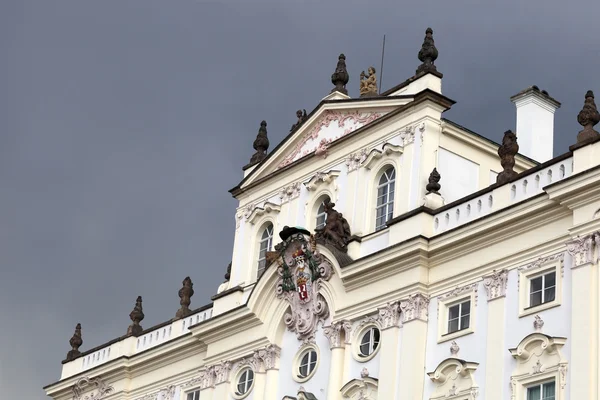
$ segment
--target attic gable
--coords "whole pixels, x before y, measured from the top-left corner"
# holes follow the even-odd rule
[[[307,120],[280,143],[264,161],[244,179],[240,186],[246,186],[309,155],[313,154],[326,157],[328,153],[328,149],[332,143],[365,126],[370,124],[399,107],[412,101],[413,96],[396,96],[394,97],[384,97],[367,100],[361,99],[324,101],[309,115]]]

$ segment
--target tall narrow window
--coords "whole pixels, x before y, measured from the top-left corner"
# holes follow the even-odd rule
[[[392,218],[393,214],[394,193],[395,187],[395,170],[393,167],[389,167],[382,175],[379,180],[377,191],[376,214],[376,231],[385,228],[387,221]]]
[[[258,267],[258,271],[257,276],[260,277],[264,272],[266,268],[266,256],[267,252],[271,250],[273,237],[273,225],[269,223],[264,230],[261,236],[259,248]]]
[[[321,202],[317,211],[316,220],[316,227],[317,229],[322,228],[324,227],[326,222],[327,216],[325,209],[324,203],[329,200],[329,197],[325,197]]]

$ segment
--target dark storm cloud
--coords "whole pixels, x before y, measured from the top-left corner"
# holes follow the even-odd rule
[[[587,89],[598,89],[600,25],[596,23],[597,1],[578,4],[553,1],[504,1],[491,5],[477,1],[403,2],[328,1],[310,2],[259,1],[211,2],[184,0],[78,1],[6,0],[0,3],[0,251],[0,387],[5,398],[42,398],[41,387],[56,380],[76,322],[82,322],[85,350],[125,333],[136,295],[143,295],[146,327],[173,317],[178,306],[177,290],[186,274],[196,282],[193,306],[205,305],[220,283],[232,249],[235,201],[226,192],[242,178],[241,166],[248,162],[260,121],[266,118],[272,147],[288,132],[297,108],[312,109],[331,89],[330,77],[339,53],[344,51],[351,74],[350,92],[357,96],[359,72],[372,64],[379,68],[382,35],[387,35],[384,89],[410,77],[419,63],[416,56],[427,26],[432,26],[439,53],[438,68],[444,73],[443,92],[458,102],[446,116],[497,141],[503,131],[515,127],[515,111],[508,97],[535,83],[564,104],[556,115],[555,154],[566,151],[580,129],[575,120]]]

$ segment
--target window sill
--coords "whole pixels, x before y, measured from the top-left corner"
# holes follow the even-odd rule
[[[545,310],[560,306],[562,304],[557,300],[553,300],[555,301],[540,304],[540,305],[525,308],[520,310],[519,315],[519,317],[523,317],[538,313]]]
[[[450,333],[444,334],[439,337],[437,342],[438,344],[443,343],[456,338],[468,335],[474,333],[474,329],[471,327],[465,329]]]

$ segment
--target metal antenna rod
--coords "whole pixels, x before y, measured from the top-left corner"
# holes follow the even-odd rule
[[[385,48],[385,33],[383,37],[382,55],[381,62],[380,74],[379,91],[379,95],[381,92],[382,85],[383,71],[384,60]]]

